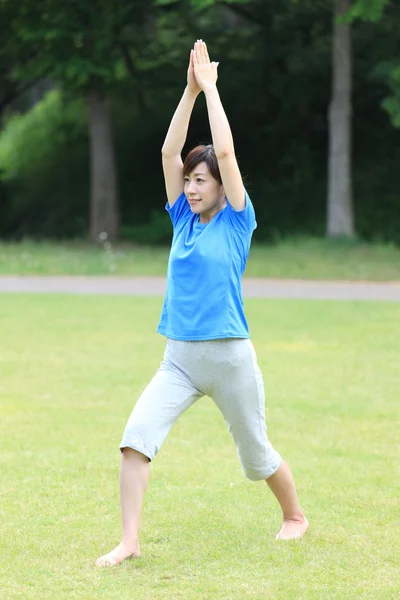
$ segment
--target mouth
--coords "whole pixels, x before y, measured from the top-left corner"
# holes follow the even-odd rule
[[[190,205],[194,205],[202,200],[194,199],[189,199],[189,203]]]

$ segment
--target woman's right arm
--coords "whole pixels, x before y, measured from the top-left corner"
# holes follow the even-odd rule
[[[191,51],[188,73],[188,84],[171,121],[162,149],[162,162],[166,189],[168,202],[171,207],[182,193],[184,188],[183,165],[181,153],[186,140],[189,123],[192,111],[197,97],[201,90],[197,83],[194,75],[193,58],[193,51]]]

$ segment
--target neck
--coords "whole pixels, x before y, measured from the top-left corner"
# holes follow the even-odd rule
[[[199,222],[203,224],[207,224],[208,223],[212,220],[214,216],[224,209],[226,205],[226,202],[225,197],[222,202],[217,206],[213,209],[207,212],[201,213],[199,216]]]

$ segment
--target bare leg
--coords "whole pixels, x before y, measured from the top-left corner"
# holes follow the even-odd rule
[[[109,553],[99,558],[96,562],[96,566],[115,566],[127,558],[140,556],[139,535],[139,530],[142,504],[144,495],[147,488],[149,475],[149,462],[148,458],[136,451],[129,448],[124,448],[121,456],[120,479],[120,498],[122,522],[122,539],[120,544],[113,550]]]
[[[273,475],[266,479],[266,482],[277,499],[282,509],[283,515],[283,522],[280,532],[276,535],[276,539],[280,539],[287,540],[301,537],[309,527],[309,523],[302,510],[299,504],[293,477],[289,467],[283,460],[278,469]]]

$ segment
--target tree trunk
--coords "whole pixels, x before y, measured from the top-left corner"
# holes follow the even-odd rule
[[[93,241],[113,240],[117,237],[119,229],[119,213],[115,153],[113,135],[112,118],[110,102],[94,92],[87,96],[86,101],[89,119],[91,167],[91,194],[90,217],[90,236]]]
[[[338,18],[347,12],[351,6],[351,0],[334,0],[334,14],[332,60],[332,96],[329,111],[329,147],[328,170],[328,194],[327,237],[355,237],[354,223],[351,170],[351,128],[352,106],[351,102],[352,74],[351,25],[337,22]]]

